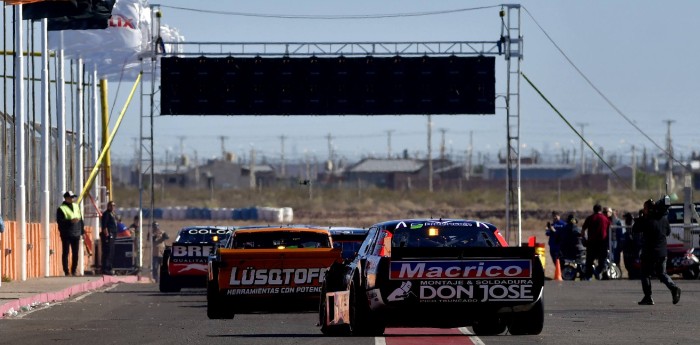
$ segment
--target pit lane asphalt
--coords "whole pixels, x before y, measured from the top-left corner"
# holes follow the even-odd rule
[[[367,337],[329,338],[322,335],[316,326],[317,313],[257,314],[238,315],[232,320],[209,320],[206,316],[206,298],[202,289],[184,290],[180,293],[160,294],[155,284],[130,284],[122,283],[84,294],[46,308],[0,319],[0,344],[38,344],[55,343],[78,344],[136,343],[141,344],[335,344],[469,344],[477,343],[492,344],[686,344],[697,343],[696,319],[699,308],[700,280],[689,281],[675,279],[683,291],[680,303],[672,306],[670,293],[661,283],[653,282],[655,306],[640,306],[636,303],[642,296],[640,281],[620,280],[616,281],[566,282],[547,281],[545,287],[545,324],[543,332],[536,336],[512,336],[508,334],[471,339],[457,330],[392,329],[386,336],[377,338]]]

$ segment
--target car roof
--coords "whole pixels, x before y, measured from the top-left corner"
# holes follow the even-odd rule
[[[197,226],[186,226],[180,229],[179,232],[185,232],[190,230],[203,229],[227,230],[234,230],[235,228],[236,227],[226,226],[211,226],[199,225]]]
[[[490,223],[476,220],[460,219],[454,219],[440,218],[436,219],[432,218],[416,218],[412,219],[404,219],[392,220],[379,223],[372,225],[374,226],[386,228],[392,230],[396,229],[398,226],[399,228],[402,223],[409,228],[411,224],[418,223],[434,225],[442,225],[444,226],[452,224],[461,224],[468,223],[477,224],[479,227],[483,225],[488,228],[497,229],[497,227]]]
[[[368,229],[351,227],[329,227],[328,231],[330,232],[331,236],[336,235],[358,235],[358,236],[367,234],[369,230]]]
[[[276,232],[280,231],[289,232],[310,232],[328,234],[328,230],[316,228],[296,227],[286,227],[264,227],[258,228],[240,229],[236,229],[235,234],[244,233],[270,232]]]

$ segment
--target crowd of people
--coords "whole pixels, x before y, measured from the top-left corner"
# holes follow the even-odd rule
[[[655,275],[670,290],[674,305],[680,300],[681,289],[676,285],[666,272],[667,249],[666,237],[670,235],[670,226],[663,210],[658,210],[652,199],[645,201],[643,209],[639,210],[636,218],[628,211],[620,220],[617,211],[610,207],[604,207],[599,204],[593,205],[593,213],[586,217],[582,225],[578,227],[578,220],[575,214],[569,214],[566,221],[562,221],[559,211],[552,211],[552,222],[547,222],[545,232],[548,237],[549,250],[553,262],[568,260],[580,261],[585,256],[585,261],[582,280],[601,279],[604,272],[613,264],[619,267],[622,259],[630,279],[641,279],[644,296],[639,305],[653,305],[651,279]]]

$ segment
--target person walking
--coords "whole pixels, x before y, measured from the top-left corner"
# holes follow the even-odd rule
[[[642,234],[641,265],[641,282],[644,295],[643,299],[637,303],[640,305],[653,305],[651,280],[652,274],[655,274],[664,285],[670,290],[672,297],[672,303],[676,304],[680,301],[681,289],[672,280],[666,271],[667,249],[667,242],[666,237],[670,235],[671,231],[670,226],[664,212],[656,209],[654,200],[648,199],[644,204],[643,215],[633,224],[633,232]]]
[[[71,275],[76,277],[79,258],[79,249],[81,236],[85,233],[83,220],[81,211],[79,205],[73,201],[77,196],[71,191],[67,191],[63,194],[64,202],[58,207],[56,215],[59,233],[62,245],[62,265],[65,276]],[[68,260],[69,251],[71,254],[71,265],[69,271]]]
[[[581,233],[582,237],[586,239],[586,248],[585,280],[590,280],[594,274],[596,279],[600,279],[600,274],[604,271],[607,258],[608,244],[608,230],[610,226],[610,222],[607,216],[602,213],[603,207],[599,204],[595,204],[593,208],[593,213],[586,218],[583,224]],[[597,259],[597,264],[594,268],[594,263]]]
[[[169,235],[161,230],[158,223],[154,221],[153,226],[152,241],[153,245],[152,256],[152,273],[155,283],[159,282],[159,273],[160,267],[163,261],[163,257],[166,245],[165,241],[169,239]]]
[[[109,201],[107,205],[107,209],[103,212],[101,220],[101,226],[102,270],[102,274],[113,275],[113,266],[115,247],[115,242],[118,230],[118,225],[117,216],[114,211],[115,201]]]

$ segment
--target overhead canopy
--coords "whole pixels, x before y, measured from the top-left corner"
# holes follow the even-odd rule
[[[74,30],[97,29],[106,29],[116,0],[55,0],[53,1],[39,1],[23,4],[23,15],[24,19],[33,20],[38,20],[48,18],[48,30]]]

